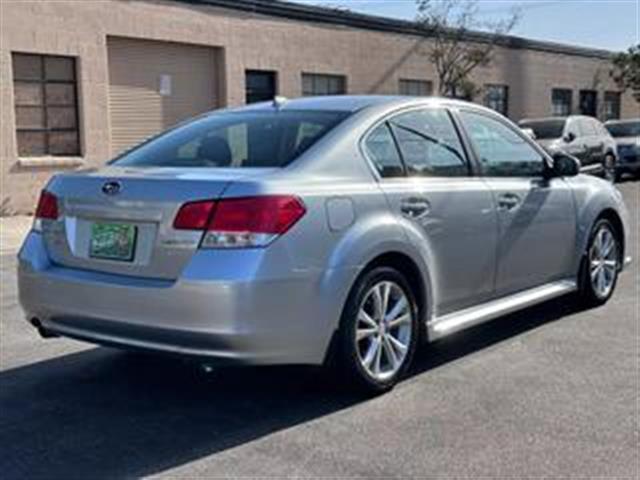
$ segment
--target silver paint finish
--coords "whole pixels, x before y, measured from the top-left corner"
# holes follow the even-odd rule
[[[548,298],[522,294],[576,280],[592,227],[605,210],[619,216],[626,232],[628,215],[616,188],[599,179],[583,176],[566,179],[431,178],[380,180],[361,150],[361,139],[384,118],[406,108],[431,107],[486,109],[449,100],[390,97],[345,97],[290,100],[279,109],[345,109],[354,113],[285,169],[138,169],[110,166],[101,170],[57,175],[46,188],[61,198],[59,221],[41,221],[42,231],[29,234],[19,255],[19,297],[28,319],[36,317],[50,330],[90,341],[259,364],[288,363],[317,364],[322,362],[350,291],[361,272],[377,257],[390,253],[401,255],[414,264],[421,277],[426,310],[420,314],[434,337]],[[172,223],[179,206],[188,201],[286,193],[302,198],[308,212],[291,230],[264,249],[228,250],[198,249],[202,233],[173,230]],[[135,223],[141,234],[135,261],[129,264],[88,258],[88,232],[93,221]],[[118,181],[123,186],[117,195],[104,195],[101,187],[108,181]],[[450,328],[442,327],[463,313],[473,319]],[[495,313],[470,315],[469,310],[486,308]],[[505,198],[516,205],[503,210],[500,199]],[[419,213],[407,216],[407,202]],[[246,108],[274,108],[270,103]]]

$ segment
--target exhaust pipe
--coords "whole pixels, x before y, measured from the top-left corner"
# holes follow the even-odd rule
[[[60,336],[50,331],[43,327],[41,322],[38,318],[34,317],[30,320],[31,325],[36,328],[42,339],[56,338]]]

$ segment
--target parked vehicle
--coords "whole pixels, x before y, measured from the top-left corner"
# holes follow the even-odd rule
[[[618,160],[616,167],[616,176],[618,180],[626,173],[633,173],[636,177],[640,175],[640,119],[633,119],[629,120],[623,120],[609,121],[604,124],[606,128],[617,143]]]
[[[582,165],[583,172],[601,174],[607,179],[613,182],[615,178],[617,155],[617,149],[615,141],[601,122],[592,117],[575,115],[567,117],[557,117],[541,119],[526,119],[519,122],[519,126],[524,129],[530,129],[534,134],[537,142],[552,154],[558,151],[563,151],[579,159]]]
[[[19,253],[19,297],[28,319],[44,336],[61,335],[101,344],[191,356],[210,364],[327,364],[354,383],[377,393],[391,388],[404,374],[421,339],[431,341],[519,309],[571,292],[588,305],[608,302],[625,263],[627,215],[619,190],[599,178],[580,175],[578,161],[558,151],[553,158],[508,120],[485,107],[446,99],[346,96],[279,101],[208,114],[169,131],[120,156],[101,170],[55,175],[41,195],[33,228]]]

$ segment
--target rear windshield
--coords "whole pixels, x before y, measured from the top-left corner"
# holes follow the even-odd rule
[[[633,137],[640,136],[640,121],[636,122],[628,122],[620,123],[606,124],[605,126],[609,132],[613,137]]]
[[[556,120],[532,121],[526,121],[520,122],[519,126],[523,129],[528,128],[533,131],[537,140],[562,138],[565,124],[565,119],[558,119]]]
[[[348,112],[318,111],[270,111],[225,112],[200,118],[164,133],[115,159],[112,164],[119,166],[238,168],[260,168],[283,167],[289,164],[315,143],[330,130],[348,116]]]

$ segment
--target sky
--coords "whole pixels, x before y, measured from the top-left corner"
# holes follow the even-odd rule
[[[522,0],[518,1],[506,0],[479,0],[480,14],[489,21],[505,15],[515,6],[521,9],[522,19],[511,34],[528,38],[617,51],[625,50],[633,44],[640,44],[640,0]],[[416,11],[415,0],[289,0],[301,3],[343,8],[375,15],[407,19],[414,19]]]

